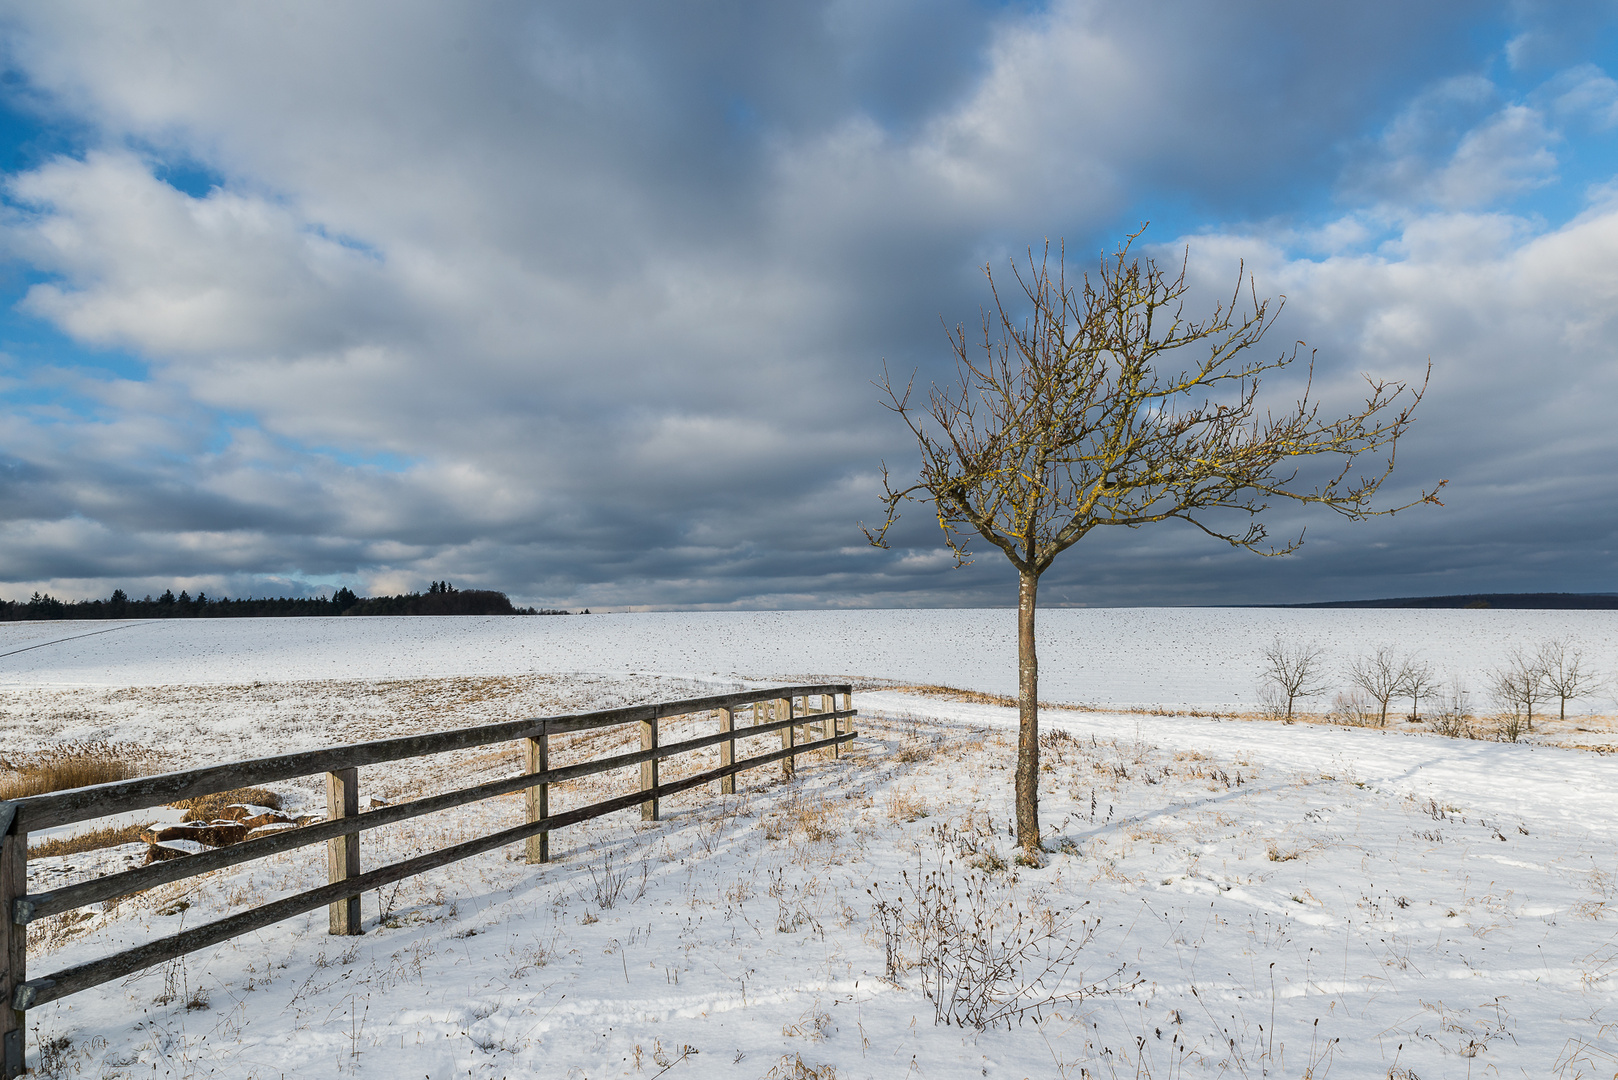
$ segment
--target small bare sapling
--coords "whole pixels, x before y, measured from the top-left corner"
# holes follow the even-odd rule
[[[1547,699],[1548,689],[1542,654],[1529,655],[1518,648],[1513,648],[1503,663],[1492,671],[1490,678],[1490,692],[1498,707],[1513,714],[1525,716],[1527,731],[1532,732],[1534,705]]]
[[[1410,665],[1408,661],[1401,659],[1391,647],[1382,647],[1369,657],[1363,657],[1352,662],[1346,675],[1352,686],[1363,692],[1378,708],[1378,726],[1385,726],[1391,700],[1403,693]]]
[[[1403,665],[1398,693],[1411,699],[1411,710],[1408,720],[1412,723],[1420,722],[1419,711],[1420,701],[1438,692],[1441,685],[1430,663],[1424,660],[1412,658]]]
[[[1281,699],[1285,702],[1285,722],[1293,723],[1295,702],[1324,693],[1330,687],[1325,677],[1324,651],[1313,643],[1287,643],[1277,636],[1265,650],[1260,675],[1261,687],[1274,694],[1278,705]]]
[[[1559,700],[1559,718],[1565,721],[1567,701],[1591,695],[1599,689],[1600,679],[1584,665],[1583,651],[1565,637],[1545,642],[1540,648],[1537,659],[1544,676],[1547,698],[1554,697]]]

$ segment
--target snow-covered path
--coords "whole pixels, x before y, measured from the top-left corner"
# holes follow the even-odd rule
[[[1201,717],[1095,713],[1060,710],[1045,713],[1045,726],[1058,726],[1086,738],[1138,740],[1168,749],[1192,749],[1251,762],[1288,773],[1327,773],[1380,791],[1469,807],[1474,812],[1545,826],[1571,826],[1589,830],[1592,836],[1618,843],[1618,758],[1550,746],[1438,738],[1423,729],[1408,730],[1396,723],[1388,730],[1307,724],[1292,725]],[[1015,711],[998,707],[928,700],[918,707],[916,695],[867,691],[859,699],[863,710],[934,717],[1009,728],[1015,727]]]

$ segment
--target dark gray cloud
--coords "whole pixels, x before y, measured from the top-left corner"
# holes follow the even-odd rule
[[[1279,336],[1321,346],[1321,386],[1344,400],[1359,369],[1410,376],[1432,355],[1435,380],[1422,425],[1401,452],[1401,482],[1452,478],[1451,507],[1363,525],[1278,514],[1277,533],[1309,526],[1310,545],[1291,561],[1261,561],[1172,528],[1088,540],[1053,569],[1045,596],[1061,603],[1214,602],[1421,591],[1462,574],[1477,587],[1588,588],[1615,531],[1605,464],[1614,448],[1597,403],[1613,399],[1608,317],[1613,211],[1596,196],[1582,219],[1549,225],[1519,201],[1555,181],[1561,140],[1604,130],[1610,80],[1584,56],[1549,63],[1528,94],[1496,72],[1563,41],[1564,13],[1452,4],[1219,5],[1058,3],[1042,6],[894,3],[801,5],[284,5],[256,7],[12,6],[5,16],[14,105],[83,145],[8,176],[0,243],[34,282],[18,306],[79,344],[48,365],[17,358],[0,370],[0,581],[82,595],[179,579],[217,593],[313,588],[339,580],[382,591],[449,577],[550,605],[745,605],[1008,603],[1008,574],[990,558],[953,570],[923,508],[901,521],[894,553],[867,550],[856,523],[879,513],[877,462],[913,469],[914,452],[869,385],[883,360],[926,381],[950,370],[940,319],[972,321],[986,297],[978,267],[1056,235],[1089,252],[1162,203],[1170,220],[1156,240],[1187,234],[1210,291],[1246,257],[1263,290],[1291,298]],[[98,376],[95,349],[119,349],[145,361],[147,379]]]

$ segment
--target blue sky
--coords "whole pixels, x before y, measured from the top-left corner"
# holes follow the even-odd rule
[[[1189,249],[1195,296],[1211,301],[1245,264],[1262,294],[1287,296],[1273,346],[1309,343],[1327,404],[1349,405],[1360,373],[1410,379],[1433,363],[1432,384],[1388,492],[1390,502],[1445,478],[1447,505],[1358,524],[1277,507],[1272,532],[1308,530],[1301,553],[1275,561],[1228,549],[1175,525],[1084,540],[1048,572],[1041,600],[1069,604],[1259,603],[1475,591],[1618,591],[1618,435],[1611,420],[1618,384],[1618,8],[1605,4],[839,2],[795,5],[0,5],[0,596],[143,594],[172,586],[223,594],[410,590],[444,578],[552,607],[1010,605],[1014,578],[999,556],[956,571],[925,512],[905,516],[887,553],[865,547],[858,523],[879,517],[880,464],[913,471],[916,451],[870,385],[884,361],[927,382],[953,370],[941,323],[972,322],[987,299],[981,269],[1052,238],[1086,261],[1148,219],[1147,249],[1167,260]]]

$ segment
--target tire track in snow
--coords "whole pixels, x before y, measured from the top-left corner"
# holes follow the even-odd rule
[[[144,625],[150,625],[149,621],[127,623],[109,628],[33,644],[25,647],[8,651],[0,654],[1,658],[57,644]]]

